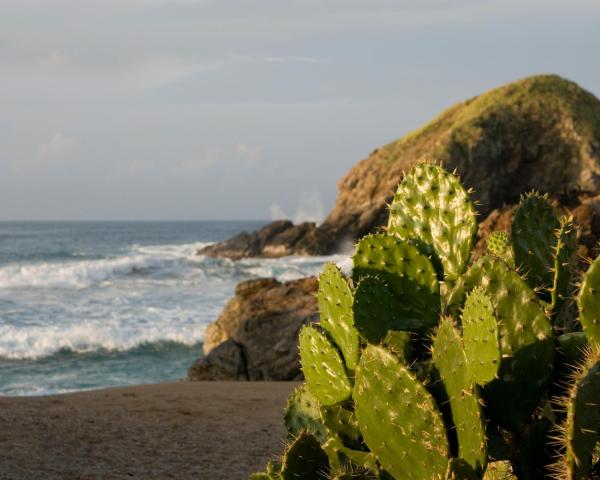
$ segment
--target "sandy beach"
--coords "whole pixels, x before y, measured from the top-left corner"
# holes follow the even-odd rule
[[[280,451],[284,440],[281,418],[286,399],[297,383],[288,382],[179,382],[108,389],[43,397],[0,397],[0,479],[20,480],[51,479],[71,480],[112,479],[159,479],[230,480],[245,479],[252,472],[260,469],[274,453]]]

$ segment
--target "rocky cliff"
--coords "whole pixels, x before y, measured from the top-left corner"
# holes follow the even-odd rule
[[[440,162],[449,170],[457,170],[468,187],[475,188],[474,196],[480,203],[480,212],[485,215],[494,209],[515,202],[521,193],[533,189],[552,193],[585,192],[600,192],[600,100],[574,83],[554,75],[541,75],[524,79],[490,91],[451,107],[422,128],[376,150],[367,158],[357,163],[339,183],[339,192],[335,206],[321,225],[308,224],[294,225],[290,222],[276,222],[255,233],[246,233],[225,242],[210,246],[199,253],[236,258],[251,256],[282,256],[292,254],[322,254],[334,252],[344,240],[354,240],[384,224],[387,218],[386,206],[404,171],[421,159]]]

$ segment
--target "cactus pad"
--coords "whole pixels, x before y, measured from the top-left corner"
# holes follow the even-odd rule
[[[327,428],[341,439],[346,446],[357,449],[361,447],[362,439],[355,413],[339,405],[325,406],[321,407],[321,417],[324,424]]]
[[[417,238],[430,245],[441,262],[446,279],[454,280],[463,272],[469,260],[477,227],[475,208],[467,193],[456,176],[447,172],[439,166],[428,164],[417,164],[410,172],[405,175],[399,186],[391,204],[388,231],[396,234],[405,239]]]
[[[589,341],[600,344],[600,257],[597,257],[589,267],[583,278],[577,299],[577,303],[579,311],[579,320]]]
[[[407,329],[416,326],[412,323],[405,323],[399,313],[401,306],[398,300],[391,292],[383,281],[375,277],[363,277],[358,284],[356,288],[353,308],[356,328],[359,332],[361,336],[371,343],[377,344],[381,342],[386,335],[389,329],[396,328],[402,328]]]
[[[321,443],[325,440],[327,433],[322,421],[319,400],[308,390],[307,386],[303,384],[294,390],[288,401],[284,415],[284,423],[288,435],[288,439],[296,438],[301,432],[305,431],[314,435]]]
[[[564,427],[564,437],[563,441],[566,447],[566,452],[562,467],[566,478],[576,480],[588,478],[592,468],[592,463],[595,447],[600,437],[600,348],[596,345],[589,350],[584,366],[575,374],[567,405],[567,417]]]
[[[439,411],[432,397],[408,369],[392,354],[383,348],[371,345],[363,351],[356,373],[354,392],[355,408],[360,429],[366,444],[377,457],[383,468],[396,479],[444,479],[447,466],[449,448],[444,425]]]
[[[341,351],[348,369],[354,370],[358,361],[359,353],[359,337],[354,325],[352,306],[353,302],[353,296],[346,280],[339,269],[335,264],[327,264],[319,279],[318,301],[321,325],[330,335]]]
[[[450,402],[453,422],[455,426],[458,439],[459,451],[459,457],[468,463],[473,470],[482,471],[485,466],[486,458],[486,437],[481,402],[477,389],[471,378],[469,365],[462,344],[462,339],[454,327],[452,319],[446,317],[440,323],[433,347],[432,357],[441,378]]]
[[[486,244],[487,249],[490,254],[498,257],[503,258],[510,249],[511,247],[510,238],[507,232],[503,231],[495,231],[490,233],[487,239]]]
[[[329,475],[329,461],[327,455],[315,437],[306,433],[302,433],[292,444],[284,454],[281,475],[282,480],[308,480],[327,479]]]
[[[409,332],[403,331],[389,330],[383,340],[383,344],[402,361],[408,364],[411,360],[412,354],[411,336]]]
[[[462,315],[463,334],[465,350],[471,377],[476,384],[484,385],[496,378],[501,360],[498,327],[492,303],[490,299],[481,287],[477,287],[468,295]]]
[[[488,406],[497,421],[506,426],[516,426],[525,421],[538,403],[550,380],[554,359],[554,341],[552,327],[532,290],[517,273],[509,269],[503,261],[492,257],[482,257],[465,273],[457,283],[448,300],[451,306],[461,305],[467,292],[478,286],[485,288],[493,303],[498,321],[502,360],[498,374],[499,378],[486,385],[485,398]]]
[[[336,472],[349,470],[358,472],[365,475],[366,478],[380,479],[381,469],[373,452],[354,450],[346,447],[338,436],[333,435],[322,445],[323,450],[327,453],[332,471]],[[364,478],[360,476],[357,478]]]
[[[559,221],[552,207],[549,203],[547,195],[541,195],[536,192],[532,192],[522,197],[513,219],[511,231],[511,238],[516,266],[522,269],[526,275],[528,284],[533,288],[544,287],[551,288],[553,281],[554,254],[557,241],[556,232],[560,227]]]
[[[398,314],[402,323],[402,329],[417,330],[427,329],[437,324],[440,310],[440,300],[439,285],[434,268],[430,260],[419,251],[415,246],[401,240],[393,235],[378,234],[366,236],[359,241],[353,259],[353,277],[357,285],[363,277],[376,277],[385,282],[398,303]]]
[[[571,279],[575,266],[577,246],[577,233],[572,218],[562,218],[560,224],[560,229],[556,232],[557,240],[554,253],[553,281],[551,292],[551,312],[557,312],[560,310],[566,299],[571,293]]]
[[[302,328],[299,337],[300,355],[302,367],[308,389],[324,405],[333,405],[346,399],[351,395],[352,389],[349,378],[346,373],[343,361],[338,351],[325,335],[312,326],[307,325]]]

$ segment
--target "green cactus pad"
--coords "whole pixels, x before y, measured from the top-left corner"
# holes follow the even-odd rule
[[[445,318],[440,323],[433,345],[432,357],[441,378],[450,402],[453,422],[455,426],[458,439],[459,451],[459,457],[468,463],[474,471],[480,471],[484,469],[486,461],[486,437],[481,402],[476,386],[471,378],[470,369],[462,344],[462,339],[454,327],[453,319]]]
[[[341,356],[335,347],[324,334],[312,326],[307,325],[302,328],[299,337],[300,357],[303,372],[310,392],[315,395],[322,405],[333,405],[346,399],[351,395],[352,387],[344,366]]]
[[[476,384],[484,385],[496,378],[501,361],[498,326],[491,300],[481,287],[477,287],[467,297],[462,315],[462,321],[465,350],[471,377]]]
[[[509,269],[505,262],[492,257],[481,257],[458,281],[448,299],[451,309],[462,304],[467,292],[478,286],[482,286],[490,297],[494,306],[499,328],[499,334],[502,359],[497,379],[486,385],[484,395],[488,408],[495,420],[506,426],[517,426],[527,420],[543,394],[550,380],[554,361],[555,345],[552,327],[534,292],[521,278],[517,273]]]
[[[557,239],[554,254],[553,281],[551,291],[551,305],[550,309],[554,313],[559,311],[567,298],[570,296],[572,290],[571,285],[571,281],[576,262],[577,240],[577,234],[572,217],[560,219],[560,227],[556,234]]]
[[[346,280],[338,267],[334,264],[327,264],[319,279],[318,301],[321,326],[326,330],[342,352],[348,370],[354,370],[358,362],[359,352],[359,337],[354,325],[352,306],[353,302],[353,296]]]
[[[432,246],[443,267],[446,280],[454,280],[463,272],[469,260],[477,228],[475,208],[468,195],[457,177],[447,172],[439,166],[428,164],[417,164],[410,172],[405,175],[399,186],[391,204],[388,231],[406,239],[416,238]]]
[[[509,252],[511,247],[509,234],[504,231],[495,231],[490,233],[486,241],[486,246],[489,253],[494,256],[502,258]]]
[[[569,396],[567,407],[567,417],[564,428],[566,452],[563,462],[565,478],[576,480],[587,479],[591,471],[594,451],[597,443],[600,438],[600,350],[599,346],[594,346],[588,353],[585,363],[581,369],[576,375]]]
[[[380,467],[375,456],[372,452],[364,451],[354,450],[345,446],[341,438],[334,434],[329,437],[322,447],[329,457],[330,466],[333,471],[356,470],[362,470],[368,472],[376,478],[378,478],[381,471]]]
[[[482,480],[517,480],[517,477],[514,475],[511,463],[508,461],[496,461],[488,464],[484,475]]]
[[[321,407],[321,417],[325,426],[342,440],[344,444],[350,448],[357,449],[361,447],[362,439],[355,413],[348,409],[338,405],[326,406]]]
[[[525,273],[528,284],[533,288],[543,287],[550,289],[553,284],[554,255],[557,242],[556,232],[561,226],[552,206],[548,202],[547,195],[541,195],[536,192],[532,192],[522,197],[513,219],[511,231],[511,239],[516,266]]]
[[[288,401],[284,415],[284,424],[288,435],[288,439],[296,438],[301,432],[305,431],[314,435],[321,443],[325,441],[327,433],[324,425],[321,419],[320,405],[318,399],[308,390],[307,386],[303,384],[294,390]]]
[[[327,479],[329,475],[329,463],[328,456],[314,436],[303,432],[291,445],[284,455],[281,476],[282,480],[308,480]]]
[[[446,480],[478,480],[480,478],[470,465],[462,459],[458,458],[451,458],[448,463],[448,467],[446,475]]]
[[[365,442],[369,448],[377,457],[383,468],[396,479],[444,479],[447,467],[449,447],[445,429],[440,413],[432,397],[406,366],[401,363],[396,356],[381,347],[370,345],[363,352],[357,370],[353,395],[359,426]]]
[[[385,282],[397,301],[398,309],[399,324],[392,328],[400,330],[421,330],[436,326],[439,317],[440,307],[440,295],[439,285],[434,268],[430,260],[425,256],[414,246],[393,235],[377,234],[367,236],[359,241],[353,259],[353,277],[357,285],[365,277],[376,277]]]
[[[412,356],[412,351],[411,336],[409,332],[403,331],[389,330],[383,340],[383,344],[402,361],[408,364],[411,360]]]
[[[589,341],[600,344],[600,256],[598,256],[589,267],[583,278],[577,299],[577,303],[579,311],[579,320]]]
[[[383,281],[375,277],[363,277],[359,282],[356,288],[353,307],[355,323],[356,328],[362,337],[366,339],[369,343],[379,344],[386,335],[389,329],[403,327],[406,328],[415,326],[411,323],[403,324],[403,319],[399,312],[402,307],[398,300],[391,292]]]

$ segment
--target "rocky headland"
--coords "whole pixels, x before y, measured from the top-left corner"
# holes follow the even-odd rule
[[[460,174],[465,185],[473,189],[481,220],[475,256],[485,249],[485,239],[491,231],[509,228],[514,206],[522,193],[533,189],[551,194],[558,208],[573,215],[579,226],[580,254],[594,256],[600,234],[600,100],[574,83],[554,75],[540,75],[514,82],[452,106],[422,128],[373,151],[369,157],[356,164],[340,181],[337,201],[325,221],[320,226],[310,223],[296,225],[288,221],[273,222],[256,232],[243,233],[231,239],[207,247],[198,253],[235,259],[255,256],[276,257],[291,255],[320,255],[337,252],[340,247],[384,226],[387,219],[387,206],[403,173],[418,161],[426,160],[440,163]],[[204,348],[205,354],[189,371],[188,379],[288,380],[300,377],[296,337],[301,325],[318,319],[315,297],[316,280],[311,278],[281,284],[271,278],[240,284],[233,299],[227,305],[218,320],[207,329]]]

